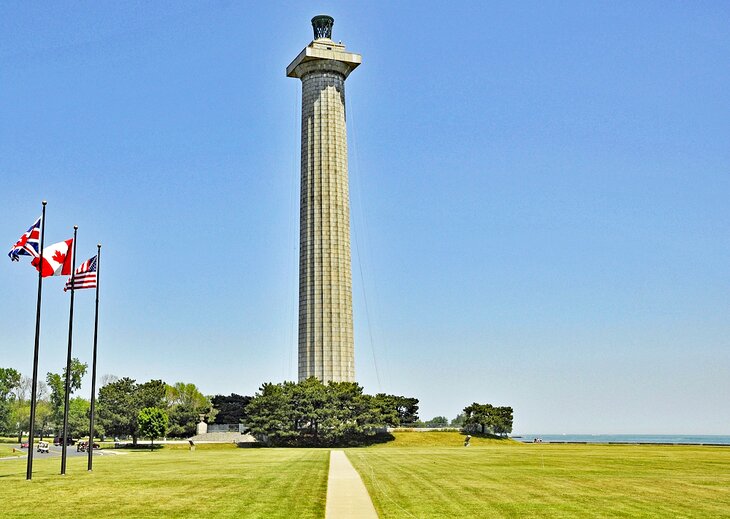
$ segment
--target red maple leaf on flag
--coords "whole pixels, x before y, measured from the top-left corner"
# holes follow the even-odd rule
[[[60,264],[64,263],[66,256],[67,255],[60,252],[61,251],[56,250],[52,258],[54,261]]]

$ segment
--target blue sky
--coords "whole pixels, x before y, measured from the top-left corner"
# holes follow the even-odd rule
[[[79,224],[79,259],[93,255],[97,241],[103,244],[99,371],[137,379],[194,382],[206,393],[253,393],[262,382],[295,379],[298,229],[299,81],[285,77],[285,67],[311,39],[310,17],[324,12],[335,17],[334,38],[364,58],[347,82],[357,379],[370,392],[383,391],[420,397],[423,418],[454,415],[473,401],[514,406],[516,433],[730,433],[730,70],[730,9],[725,2],[525,2],[521,3],[327,2],[260,3],[178,2],[3,3],[0,12],[0,231],[8,249],[40,213],[40,200],[48,199],[47,242],[65,240]],[[31,374],[36,287],[33,268],[6,261],[1,264],[0,364]],[[61,371],[65,358],[69,300],[60,278],[44,282],[40,372]],[[74,355],[90,362],[94,294],[77,293]]]

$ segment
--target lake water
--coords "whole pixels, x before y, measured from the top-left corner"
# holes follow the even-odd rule
[[[730,436],[722,435],[631,435],[627,434],[615,435],[546,434],[520,434],[521,437],[513,436],[515,440],[532,443],[534,438],[538,438],[542,439],[543,443],[562,443],[566,442],[595,443],[650,443],[657,444],[661,443],[678,444],[715,444],[730,445]]]

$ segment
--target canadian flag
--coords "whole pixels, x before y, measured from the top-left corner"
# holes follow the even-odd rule
[[[65,241],[54,244],[43,249],[42,258],[34,258],[31,263],[38,270],[41,270],[41,277],[70,275],[72,270],[72,252],[73,238]],[[43,266],[39,269],[39,261]]]

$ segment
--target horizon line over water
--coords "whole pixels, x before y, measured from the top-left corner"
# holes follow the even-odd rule
[[[536,438],[541,439],[543,443],[624,443],[689,444],[701,444],[730,445],[730,435],[668,435],[646,434],[517,434],[509,437],[531,444]]]

